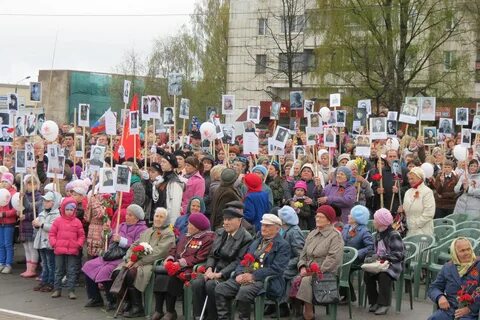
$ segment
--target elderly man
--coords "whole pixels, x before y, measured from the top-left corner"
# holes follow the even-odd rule
[[[290,246],[282,237],[279,232],[283,222],[276,216],[272,214],[264,214],[261,221],[261,234],[250,246],[247,253],[255,259],[247,263],[242,262],[237,267],[235,271],[234,277],[217,285],[215,291],[218,319],[226,320],[230,319],[228,300],[233,299],[237,300],[237,307],[239,314],[239,319],[250,319],[251,304],[259,293],[261,293],[264,287],[264,280],[269,276],[273,276],[270,287],[270,291],[266,293],[269,296],[281,297],[283,294],[284,283],[283,272],[288,263],[290,256]],[[244,257],[244,260],[249,260]]]
[[[218,283],[225,281],[229,279],[232,271],[237,267],[240,260],[243,257],[252,241],[252,237],[244,227],[242,227],[243,211],[231,208],[227,208],[223,210],[223,228],[217,230],[215,239],[206,264],[206,271],[203,277],[200,277],[191,282],[193,293],[193,310],[195,318],[200,317],[206,296],[208,296],[207,308],[206,309],[207,314],[206,319],[217,319],[217,313],[215,297],[215,288]]]

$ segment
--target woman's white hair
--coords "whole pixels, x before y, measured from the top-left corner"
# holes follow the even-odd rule
[[[166,209],[162,207],[159,207],[155,209],[155,214],[160,213],[164,214],[166,218],[167,216],[168,218],[168,213],[167,209]]]

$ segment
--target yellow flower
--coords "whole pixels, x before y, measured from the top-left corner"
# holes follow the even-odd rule
[[[296,208],[300,208],[303,207],[303,203],[299,201],[298,201],[294,203],[294,205]]]
[[[254,270],[258,270],[260,267],[260,266],[259,262],[254,262],[253,267]]]

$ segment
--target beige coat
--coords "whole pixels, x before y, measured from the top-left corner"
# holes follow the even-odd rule
[[[309,266],[312,262],[316,262],[319,265],[322,272],[330,272],[336,274],[343,261],[343,251],[344,243],[341,234],[331,224],[323,230],[315,229],[309,233],[306,239],[304,247],[300,255],[299,261],[297,265],[298,269]],[[308,303],[312,303],[312,293],[311,276],[303,277],[297,294],[297,298]]]
[[[408,232],[407,236],[417,235],[421,234],[432,235],[434,234],[434,225],[433,221],[436,208],[433,191],[423,183],[416,189],[410,188],[405,194],[403,206],[407,221]]]
[[[145,290],[150,280],[153,270],[153,263],[159,259],[163,259],[168,255],[169,249],[175,245],[175,237],[172,229],[168,226],[167,226],[160,230],[160,236],[157,235],[157,231],[153,229],[153,227],[146,230],[141,234],[139,239],[131,245],[125,256],[124,260],[128,262],[132,252],[132,248],[142,242],[147,242],[152,246],[153,250],[152,254],[143,257],[135,264],[138,266],[137,273],[134,284],[135,288],[142,292]],[[120,269],[127,263],[125,262],[116,267]]]

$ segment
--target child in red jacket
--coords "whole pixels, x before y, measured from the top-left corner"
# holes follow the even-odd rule
[[[77,206],[76,201],[72,198],[65,198],[62,204],[60,211],[61,216],[55,220],[49,233],[49,240],[55,254],[55,272],[54,291],[51,298],[57,298],[61,296],[62,279],[66,273],[67,279],[67,287],[69,291],[68,299],[77,299],[74,291],[75,285],[79,271],[79,253],[85,241],[85,235],[82,223],[76,216],[76,212]]]
[[[6,206],[0,207],[0,272],[3,274],[7,274],[11,273],[14,253],[14,247],[13,243],[14,237],[14,230],[17,219],[17,214],[15,209],[14,209],[9,202]],[[9,190],[11,197],[17,191],[13,186],[13,175],[8,172],[2,174],[1,181],[1,187]]]

